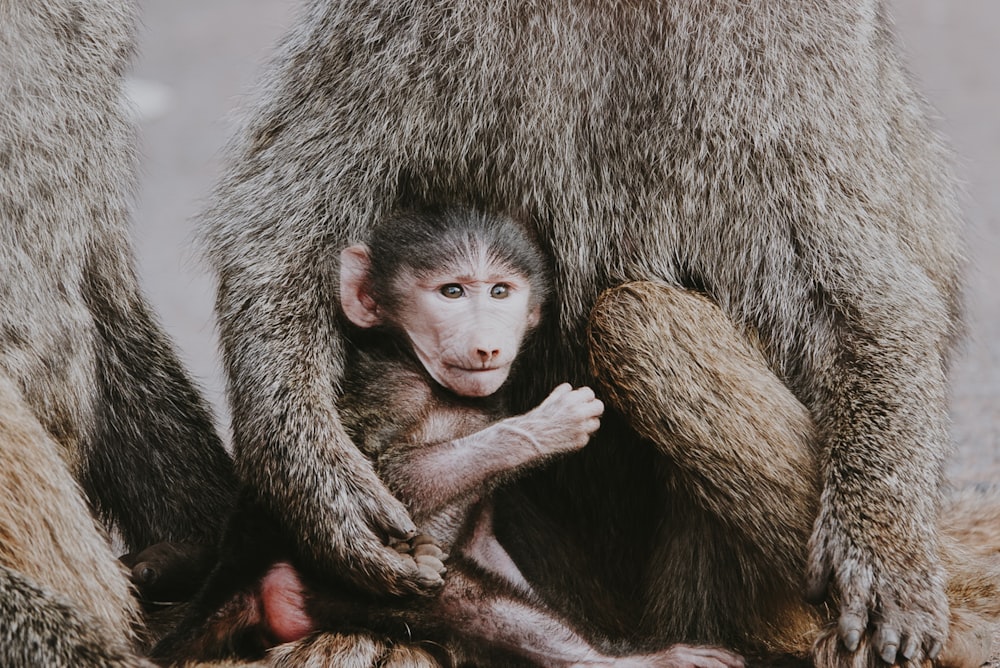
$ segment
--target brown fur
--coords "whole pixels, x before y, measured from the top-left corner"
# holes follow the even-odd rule
[[[12,666],[47,665],[113,666],[136,666],[142,664],[131,654],[135,638],[131,630],[138,622],[139,613],[123,571],[112,554],[105,532],[93,519],[79,488],[60,459],[59,446],[39,423],[8,379],[0,375],[0,505],[4,509],[0,514],[0,664]]]
[[[385,549],[385,535],[406,533],[412,524],[343,431],[335,398],[344,373],[345,345],[328,287],[338,249],[365,238],[371,222],[400,208],[461,203],[522,213],[556,268],[554,315],[511,390],[527,409],[557,382],[591,383],[590,357],[619,410],[585,451],[504,491],[496,502],[498,535],[542,596],[595,640],[633,648],[683,641],[803,650],[818,619],[836,619],[842,639],[858,635],[860,661],[869,661],[869,639],[885,652],[912,638],[923,656],[948,638],[950,558],[938,532],[943,463],[948,451],[945,371],[959,323],[960,228],[948,155],[896,54],[883,4],[876,0],[745,3],[711,1],[602,3],[588,1],[403,3],[310,1],[264,75],[259,95],[229,149],[229,167],[206,214],[205,239],[220,280],[218,303],[240,474],[296,534],[304,555],[322,572],[354,565],[357,583],[381,593],[419,589]],[[651,306],[622,306],[609,330],[620,338],[614,356],[599,341],[589,355],[585,330],[599,294],[630,281],[704,294],[706,302],[663,313],[675,300],[653,291]],[[687,332],[683,347],[641,324],[650,313]],[[676,377],[666,360],[709,367],[687,367],[701,382]],[[818,663],[847,663],[846,657],[818,650]],[[813,612],[798,603],[804,591],[824,604]],[[691,317],[708,309],[710,327]]]
[[[741,535],[727,549],[765,550],[766,571],[752,565],[741,574],[746,589],[757,592],[775,584],[788,588],[770,592],[771,608],[759,613],[752,602],[729,590],[724,601],[742,625],[750,651],[805,656],[812,646],[817,665],[878,665],[867,642],[854,656],[844,650],[836,633],[835,617],[802,604],[798,584],[818,497],[814,427],[806,410],[771,372],[750,338],[738,331],[716,306],[700,295],[653,283],[630,283],[603,294],[595,309],[590,327],[591,355],[609,401],[624,413],[637,416],[632,425],[680,466],[713,470],[714,476],[689,481],[688,489],[697,504],[708,508]],[[995,559],[1000,540],[994,519],[1000,507],[995,498],[967,492],[948,506],[943,516],[941,554],[948,580],[951,631],[939,664],[949,666],[979,666],[989,658],[990,644],[1000,612],[1000,560]],[[656,592],[656,578],[649,584],[652,600],[670,600],[672,605],[695,606],[706,594],[698,584],[712,575],[707,572],[693,577],[688,591],[673,581],[670,591]],[[729,553],[728,558],[738,565],[752,562],[753,554]],[[660,563],[675,560],[669,552],[655,555]],[[658,366],[643,362],[655,358]]]
[[[376,636],[357,634],[324,634],[276,648],[269,656],[268,665],[278,668],[324,668],[328,666],[336,666],[344,668],[364,668],[377,665],[387,668],[416,668],[420,666],[438,666],[433,655],[417,646],[394,645]]]

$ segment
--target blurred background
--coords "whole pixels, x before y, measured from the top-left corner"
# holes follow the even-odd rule
[[[215,288],[194,248],[194,220],[219,172],[218,153],[230,130],[228,117],[251,87],[257,70],[297,11],[298,0],[142,0],[143,20],[139,57],[130,86],[141,116],[143,169],[134,233],[143,285],[183,358],[213,404],[222,430],[229,429],[212,310]],[[959,171],[967,186],[965,206],[971,264],[967,292],[969,327],[968,338],[952,373],[954,434],[958,449],[949,473],[956,482],[1000,481],[1000,187],[1000,71],[994,59],[1000,57],[1000,4],[992,0],[891,0],[898,38],[914,75],[940,116],[939,127],[950,139],[959,159]]]

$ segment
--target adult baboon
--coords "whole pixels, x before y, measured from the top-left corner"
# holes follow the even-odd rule
[[[322,570],[353,564],[357,583],[388,593],[420,589],[384,539],[409,532],[413,525],[345,434],[335,401],[346,353],[331,292],[337,249],[366,237],[369,224],[400,208],[463,203],[523,213],[555,266],[556,317],[511,392],[529,408],[556,382],[600,383],[614,408],[591,447],[499,495],[496,531],[537,591],[588,634],[635,648],[681,641],[721,643],[741,651],[806,653],[815,638],[817,663],[919,661],[937,655],[948,639],[950,552],[938,533],[943,460],[948,450],[945,370],[958,326],[959,226],[948,156],[896,55],[882,1],[740,3],[709,0],[602,3],[567,0],[513,3],[466,0],[436,3],[311,0],[265,74],[260,101],[249,111],[229,151],[229,168],[206,215],[205,239],[220,280],[218,307],[232,405],[238,470],[300,539],[300,549]],[[953,620],[972,607],[951,588]],[[799,602],[804,592],[829,606],[811,609]],[[822,621],[836,621],[835,633],[816,634]]]
[[[162,540],[213,542],[235,486],[231,467],[204,406],[141,295],[134,272],[127,227],[136,171],[134,126],[121,87],[134,47],[135,9],[130,1],[27,0],[0,3],[0,271],[0,448],[3,455],[0,498],[0,659],[2,665],[93,666],[137,664],[131,648],[133,610],[126,578],[88,509],[117,529],[131,550]]]

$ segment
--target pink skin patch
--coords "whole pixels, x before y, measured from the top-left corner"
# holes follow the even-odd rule
[[[270,569],[261,582],[261,599],[265,624],[272,637],[280,644],[294,641],[303,638],[314,631],[314,626],[305,609],[304,587],[294,568],[288,562],[279,562]]]

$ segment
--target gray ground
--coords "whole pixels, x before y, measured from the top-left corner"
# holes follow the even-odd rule
[[[1000,295],[1000,190],[996,185],[1000,172],[1000,73],[995,64],[1000,51],[996,36],[1000,5],[992,0],[963,0],[956,2],[898,0],[894,2],[901,41],[910,58],[912,70],[942,117],[941,128],[951,139],[960,160],[960,172],[967,184],[968,243],[971,261],[967,293],[969,333],[965,349],[952,374],[954,433],[959,449],[951,470],[956,481],[1000,481]]]

